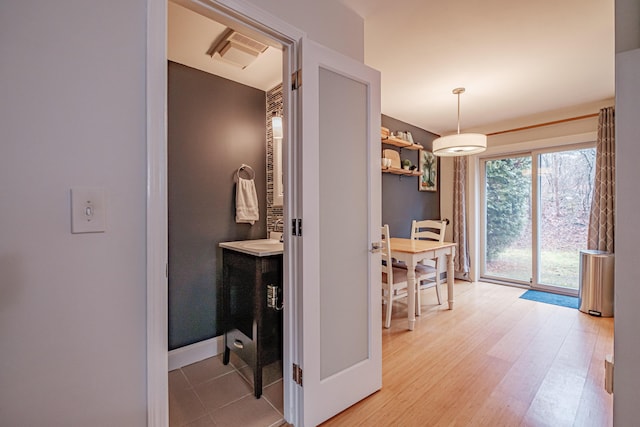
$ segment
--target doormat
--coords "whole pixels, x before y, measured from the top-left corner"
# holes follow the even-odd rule
[[[520,298],[539,302],[572,308],[577,309],[579,304],[578,303],[578,298],[576,297],[556,294],[552,293],[533,290],[528,290],[520,296]]]

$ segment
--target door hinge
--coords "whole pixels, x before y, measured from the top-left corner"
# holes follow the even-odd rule
[[[301,219],[297,219],[293,218],[291,222],[291,230],[292,236],[301,236],[302,234],[302,221]]]
[[[292,73],[291,79],[292,85],[292,90],[296,90],[300,88],[302,84],[302,76],[301,69],[299,69]]]
[[[303,384],[303,373],[302,368],[300,368],[297,364],[293,363],[293,379],[298,385],[302,386]]]

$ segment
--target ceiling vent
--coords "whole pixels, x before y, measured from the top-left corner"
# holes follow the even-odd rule
[[[243,69],[252,63],[259,55],[267,49],[267,45],[250,38],[233,30],[229,29],[212,47],[207,53],[213,58],[217,58]]]

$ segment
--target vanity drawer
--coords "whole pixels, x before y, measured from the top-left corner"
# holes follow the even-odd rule
[[[232,329],[225,334],[225,346],[235,353],[246,363],[250,366],[256,366],[256,360],[257,352],[256,343],[240,331],[236,329]]]

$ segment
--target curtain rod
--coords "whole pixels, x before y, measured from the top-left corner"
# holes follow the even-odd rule
[[[591,113],[593,114],[584,115],[571,118],[564,119],[542,123],[537,124],[523,127],[506,130],[490,133],[487,134],[487,136],[493,136],[501,134],[519,131],[537,128],[552,125],[568,122],[590,118],[599,116],[599,113]]]

